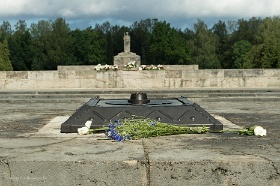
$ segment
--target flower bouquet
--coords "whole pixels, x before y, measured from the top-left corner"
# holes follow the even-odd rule
[[[172,124],[162,123],[148,118],[144,118],[135,116],[132,116],[132,118],[128,118],[121,120],[117,120],[114,122],[110,122],[107,127],[105,127],[98,129],[90,129],[88,133],[95,133],[104,130],[105,134],[108,139],[112,139],[118,141],[123,141],[127,139],[136,139],[153,137],[160,136],[168,135],[187,134],[201,134],[209,132],[209,127],[194,127],[180,126]]]
[[[128,63],[124,65],[124,68],[128,70],[132,70],[136,68],[137,66],[136,61],[132,61],[128,62]]]
[[[119,139],[136,139],[153,137],[160,136],[172,135],[181,134],[203,134],[209,132],[209,127],[192,127],[180,126],[171,124],[163,123],[146,118],[136,117],[134,116],[133,118],[125,119],[120,122],[119,120],[116,120],[115,123],[111,123],[108,125],[109,129],[105,131],[108,138],[111,138],[119,141]]]
[[[152,137],[169,135],[186,134],[204,134],[209,132],[209,127],[197,127],[179,126],[177,125],[164,123],[147,118],[140,117],[133,115],[132,118],[128,118],[121,120],[115,120],[115,122],[111,122],[106,126],[96,129],[91,129],[92,120],[86,122],[84,127],[78,128],[78,134],[83,135],[94,133],[104,132],[107,138],[112,140],[121,141],[133,139],[149,138]],[[222,133],[231,133],[233,132],[242,135],[266,136],[266,129],[260,126],[254,126],[245,129],[237,130],[222,130],[217,132]]]

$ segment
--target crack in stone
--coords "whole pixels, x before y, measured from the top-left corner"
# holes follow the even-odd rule
[[[151,185],[150,172],[151,174],[151,169],[150,165],[151,166],[150,164],[149,155],[144,143],[144,141],[142,138],[142,144],[144,151],[144,159],[143,163],[145,164],[146,170],[146,180],[147,178],[146,186],[150,186]]]
[[[119,147],[113,150],[110,150],[102,151],[94,153],[85,153],[88,154],[92,154],[97,155],[102,154],[113,153],[119,151],[120,151],[124,148],[123,147]]]
[[[276,173],[277,174],[270,175],[269,179],[271,179],[275,178],[280,177],[280,173],[275,165],[273,161],[268,158],[263,156],[258,156],[269,162],[272,166]]]
[[[10,168],[9,160],[5,159],[1,159],[0,162],[1,163],[5,164],[8,168],[9,172],[9,178],[11,182],[11,186],[13,186],[14,185],[12,177],[12,172]]]
[[[66,142],[71,141],[77,138],[75,137],[70,139],[69,139],[53,143],[46,144],[42,145],[26,146],[20,147],[14,147],[10,148],[0,147],[2,149],[9,149],[7,150],[20,149],[32,148],[41,147],[45,147],[53,145],[60,144]]]

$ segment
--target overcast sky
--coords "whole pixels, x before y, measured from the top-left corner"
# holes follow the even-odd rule
[[[26,20],[27,24],[36,23],[40,20],[54,20],[59,17],[65,18],[72,29],[78,27],[82,29],[92,26],[94,27],[96,23],[101,23],[108,21],[112,24],[130,26],[133,22],[143,20],[149,18],[157,18],[161,21],[165,20],[170,23],[172,27],[181,28],[192,28],[194,23],[199,19],[205,22],[209,27],[220,20],[224,21],[231,20],[237,20],[241,18],[247,19],[253,17],[261,17],[276,16],[280,15],[280,0],[0,0],[0,25],[4,21],[9,21],[13,25],[20,19]]]

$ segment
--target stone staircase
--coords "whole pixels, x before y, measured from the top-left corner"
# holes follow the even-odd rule
[[[74,89],[72,90],[0,90],[0,102],[38,102],[42,103],[46,102],[63,103],[69,103],[73,102],[78,103],[83,103],[87,101],[92,98],[109,99],[129,99],[131,93],[137,92],[136,90],[121,89],[117,90],[113,89],[101,90],[80,90]],[[156,90],[142,90],[138,92],[142,92],[147,93],[148,98],[175,98],[183,96],[193,100],[197,99],[211,101],[242,101],[246,99],[259,100],[280,100],[280,89],[217,89],[219,90],[211,89],[158,89]]]

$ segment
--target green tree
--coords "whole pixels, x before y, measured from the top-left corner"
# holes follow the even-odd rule
[[[230,68],[231,66],[230,62],[231,62],[232,55],[231,54],[231,46],[229,42],[229,34],[228,32],[226,23],[222,21],[217,22],[219,23],[214,24],[212,31],[218,38],[217,46],[216,47],[216,51],[218,59],[220,62],[222,68]]]
[[[106,62],[105,52],[103,48],[102,48],[104,40],[105,39],[99,39],[100,37],[96,31],[90,27],[83,31],[77,29],[71,33],[74,41],[73,44],[74,50],[74,54],[76,58],[77,62],[77,64],[90,65],[95,65],[97,64]]]
[[[217,36],[208,29],[206,24],[202,21],[198,19],[198,23],[194,24],[194,34],[193,39],[189,40],[187,43],[188,49],[190,50],[191,58],[191,63],[194,64],[198,64],[200,68],[220,68],[221,66],[216,53],[216,48],[218,41],[218,40]]]
[[[162,64],[169,65],[180,64],[184,64],[187,60],[188,58],[185,45],[184,38],[183,39],[179,33],[178,33],[176,29],[170,27],[170,24],[165,22],[157,22],[155,25],[150,37],[149,57],[150,63],[155,64]]]
[[[59,65],[70,65],[75,64],[74,58],[73,55],[73,50],[72,45],[73,47],[73,41],[70,33],[71,33],[69,26],[63,18],[57,18],[52,24],[52,31],[50,34],[49,42],[50,40],[49,47],[50,47],[47,54],[47,61],[46,68],[52,70],[57,69],[58,64]]]
[[[32,38],[29,30],[24,20],[19,20],[15,26],[15,32],[11,38],[11,41],[9,42],[10,46],[11,61],[13,66],[14,70],[30,70],[31,68],[32,62],[34,55],[34,53],[32,45]]]
[[[125,32],[130,32],[130,30],[128,27],[115,25],[114,26],[112,25],[108,22],[105,22],[101,25],[97,24],[94,29],[96,31],[99,33],[100,39],[103,44],[102,43],[102,47],[105,51],[105,53],[107,64],[113,64],[113,60],[114,56],[121,52],[123,52],[123,36]]]
[[[6,39],[9,39],[12,35],[13,34],[11,26],[9,22],[7,21],[3,21],[2,25],[0,27],[0,42],[2,42]]]
[[[30,29],[31,35],[33,39],[33,45],[35,53],[32,63],[32,70],[40,70],[49,69],[47,68],[48,60],[48,53],[51,48],[51,39],[52,27],[52,23],[53,22],[49,21],[42,20],[37,23],[38,24],[32,23]]]
[[[263,45],[261,44],[259,45],[253,45],[249,51],[247,53],[245,57],[244,55],[244,59],[243,68],[248,68],[246,69],[253,68],[260,68],[261,60],[261,56]]]
[[[155,24],[159,21],[156,19],[145,19],[147,20],[142,20],[139,22],[134,22],[131,26],[131,34],[130,32],[131,38],[131,50],[137,54],[141,56],[141,62],[142,64],[146,64],[148,63],[148,59],[147,58],[149,54],[149,49],[150,45],[149,40],[151,33],[154,28]]]
[[[107,21],[102,24],[103,25],[96,24],[94,29],[98,34],[100,38],[100,39],[104,41],[102,47],[102,49],[106,52],[104,53],[105,59],[104,63],[109,64],[113,64],[114,50],[113,45],[112,32],[112,28],[111,24]]]
[[[259,27],[262,23],[262,19],[260,18],[252,17],[252,18],[248,20],[240,19],[238,20],[238,24],[239,26],[237,31],[233,33],[233,36],[231,37],[236,37],[236,38],[238,41],[245,40],[249,41],[252,44],[258,44],[259,42],[258,36],[259,32]]]
[[[278,17],[274,17],[272,18],[268,18],[264,19],[263,24],[259,27],[261,37],[263,42],[262,47],[261,59],[261,63],[260,67],[263,68],[275,68],[280,67],[280,18]]]
[[[234,62],[233,49],[234,44],[240,41],[245,40],[249,42],[254,46],[255,45],[261,44],[262,42],[260,39],[259,27],[262,23],[262,19],[253,17],[252,18],[248,20],[240,19],[237,21],[230,21],[228,24],[230,36],[228,40],[228,45],[227,49],[225,53],[227,57],[226,59],[227,63],[227,67],[223,65],[223,67],[230,68],[236,68],[236,66],[234,66]],[[247,60],[246,64],[250,64],[248,62]]]
[[[9,60],[10,55],[8,45],[7,39],[5,39],[2,44],[0,41],[0,71],[12,71],[13,69],[10,59]]]
[[[236,69],[244,68],[244,62],[246,54],[249,52],[252,46],[251,43],[245,40],[243,40],[236,42],[233,46],[233,58],[234,62],[233,64],[233,68],[238,68]]]
[[[244,61],[246,69],[252,67],[257,68],[279,68],[280,66],[280,31],[280,18],[278,17],[274,17],[272,18],[265,18],[259,26],[257,30],[258,35],[257,36],[258,43],[253,46],[246,56]]]

